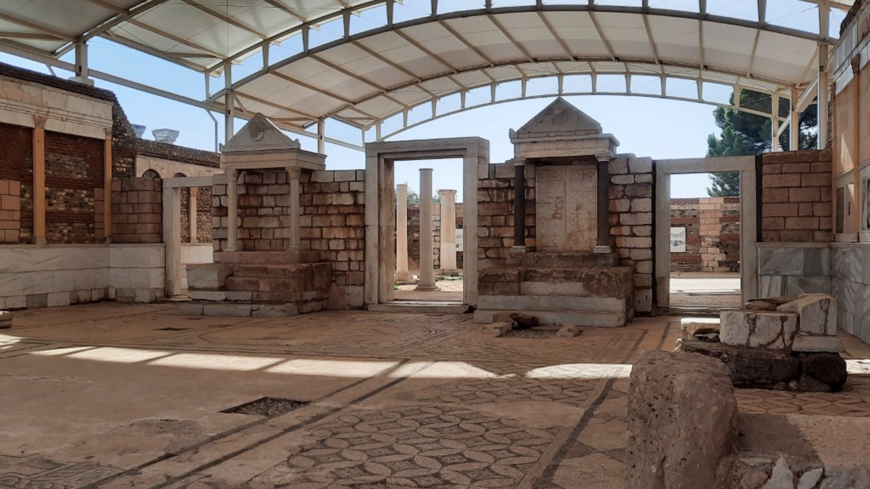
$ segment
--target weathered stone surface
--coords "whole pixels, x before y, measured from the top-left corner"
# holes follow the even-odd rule
[[[838,354],[826,353],[817,353],[819,354],[803,355],[800,358],[801,366],[803,374],[811,377],[831,386],[833,390],[840,390],[846,381],[847,377],[846,361]]]
[[[844,348],[836,336],[808,336],[800,334],[796,336],[792,345],[792,351],[799,352],[816,352],[843,353]]]
[[[580,328],[574,325],[570,324],[564,324],[557,333],[556,336],[561,337],[574,337],[578,336],[583,332]]]
[[[723,311],[720,315],[721,322],[720,333],[720,340],[727,345],[736,346],[762,347],[773,349],[790,349],[798,326],[798,315],[790,313],[759,311]]]
[[[483,326],[482,331],[483,333],[498,337],[502,336],[513,329],[511,322],[497,322],[487,325]]]
[[[187,281],[189,289],[218,289],[224,286],[226,279],[231,273],[230,267],[222,264],[213,263],[211,264],[195,264],[187,265]]]
[[[780,305],[777,309],[778,311],[796,313],[800,319],[800,332],[824,335],[836,335],[837,327],[837,301],[834,297],[824,294],[806,294],[793,301]]]
[[[732,382],[735,387],[773,389],[777,384],[790,382],[799,378],[800,374],[800,360],[782,352],[762,349],[736,348],[727,345],[693,340],[682,341],[682,351],[692,353],[699,353],[720,359],[730,372]]]
[[[511,320],[515,323],[514,329],[520,330],[525,329],[536,327],[539,325],[539,320],[537,317],[524,314],[514,313],[510,315]]]
[[[671,489],[723,489],[727,487],[727,476],[732,466],[737,440],[737,406],[727,369],[717,360],[699,355],[654,351],[643,354],[632,369],[628,411],[628,425],[629,439],[626,455],[626,489],[666,488]]]
[[[794,489],[794,475],[783,455],[780,456],[775,464],[770,479],[762,487],[762,489]]]
[[[824,469],[820,468],[809,470],[802,474],[798,482],[796,489],[810,489],[814,488],[824,473]]]

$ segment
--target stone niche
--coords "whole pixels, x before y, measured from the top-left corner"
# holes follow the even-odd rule
[[[612,135],[603,133],[599,123],[560,97],[516,131],[510,130],[510,137],[515,149],[515,158],[507,163],[514,165],[514,244],[505,266],[481,270],[479,281],[479,305],[474,320],[483,323],[491,322],[498,312],[523,312],[537,317],[542,324],[565,324],[613,327],[623,326],[634,316],[634,269],[630,266],[620,266],[620,256],[611,248],[609,202],[610,186],[609,163],[614,157],[618,141]],[[526,179],[534,178],[535,246],[526,246],[525,209]]]
[[[320,261],[317,251],[300,251],[300,180],[310,181],[310,173],[325,169],[325,156],[302,150],[298,141],[289,138],[262,114],[257,114],[222,148],[221,163],[226,179],[217,179],[213,193],[226,209],[226,216],[217,216],[220,225],[215,228],[215,264],[187,265],[189,296],[195,302],[184,305],[184,312],[195,314],[249,316],[285,316],[325,309],[332,280],[332,263]],[[240,210],[240,200],[262,199],[258,205],[246,205]],[[277,205],[279,200],[289,205]]]

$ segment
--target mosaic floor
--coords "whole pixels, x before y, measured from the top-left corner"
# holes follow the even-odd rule
[[[639,319],[621,330],[586,329],[576,338],[491,338],[468,315],[386,314],[363,312],[321,313],[289,319],[183,317],[172,306],[103,304],[17,313],[13,329],[0,331],[0,405],[4,431],[0,441],[0,488],[93,488],[100,487],[203,488],[537,488],[619,488],[622,484],[629,366],[643,351],[672,348],[679,328],[672,318]],[[845,392],[834,394],[797,394],[747,390],[738,392],[740,409],[752,413],[870,417],[870,347],[848,336],[844,340],[853,373]],[[263,397],[294,399],[309,404],[273,417],[221,412]]]

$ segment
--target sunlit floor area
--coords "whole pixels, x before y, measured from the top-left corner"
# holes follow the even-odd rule
[[[670,278],[670,303],[671,307],[690,308],[740,308],[741,304],[740,273],[679,272],[673,272]]]
[[[416,290],[416,284],[401,285],[397,285],[394,294],[395,301],[443,302],[457,302],[461,303],[463,300],[463,277],[459,276],[457,277],[438,277],[436,281],[437,291],[420,291]]]
[[[677,317],[639,318],[623,329],[585,328],[578,337],[496,338],[485,335],[469,315],[324,312],[287,319],[183,317],[170,305],[127,305],[107,303],[17,312],[13,329],[0,330],[0,487],[312,488],[622,488],[630,366],[644,350],[671,350],[680,328]],[[864,374],[870,373],[870,347],[845,334],[842,339],[852,374],[843,393],[806,395],[784,392],[744,390],[737,393],[742,411],[755,413],[856,418],[849,430],[870,431],[870,381]],[[268,400],[264,411],[224,412],[265,397],[296,401]]]

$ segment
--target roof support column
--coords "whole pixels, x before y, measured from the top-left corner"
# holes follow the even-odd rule
[[[778,140],[779,130],[779,95],[777,94],[772,95],[771,118],[771,152],[776,152],[780,151],[779,138]]]
[[[74,81],[91,86],[95,85],[94,82],[89,76],[88,51],[88,46],[86,42],[82,41],[75,43],[75,76],[70,79]]]
[[[316,151],[320,154],[325,154],[325,119],[319,119],[317,127],[317,144],[318,150]]]
[[[789,143],[789,151],[795,151],[799,150],[799,113],[797,103],[798,97],[798,93],[796,89],[791,89],[791,106],[789,128],[790,132]]]
[[[225,118],[225,131],[224,144],[228,144],[229,141],[233,136],[235,132],[234,130],[235,108],[234,106],[235,100],[234,94],[232,88],[232,66],[230,62],[226,62],[224,67],[225,87],[226,92],[224,104],[225,108],[224,112]]]
[[[819,43],[818,47],[819,52],[818,82],[817,87],[818,91],[817,98],[817,118],[818,126],[817,147],[819,150],[826,149],[827,145],[828,126],[829,82],[827,67],[828,53],[827,45],[823,43]]]

